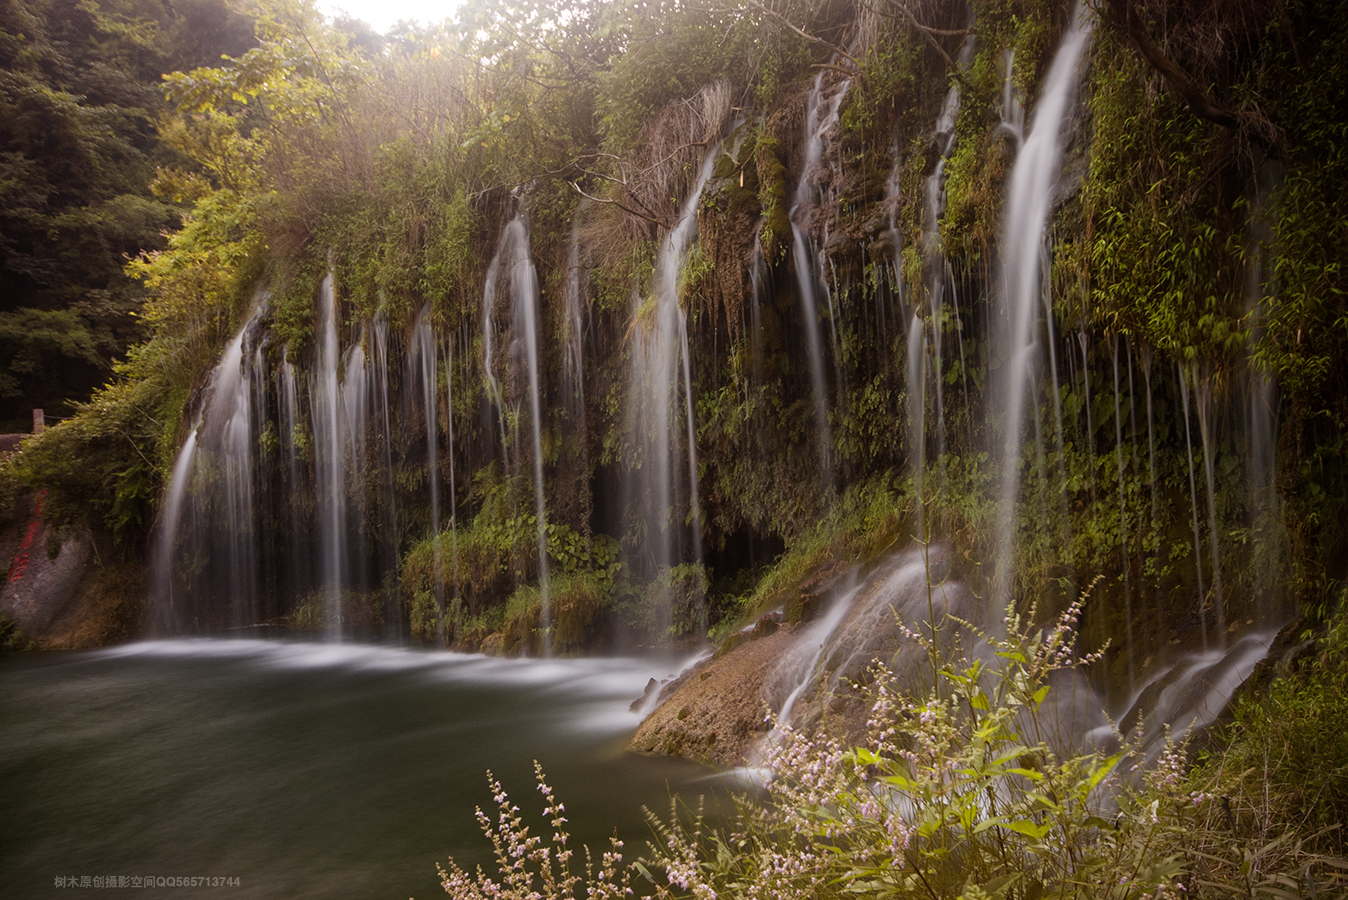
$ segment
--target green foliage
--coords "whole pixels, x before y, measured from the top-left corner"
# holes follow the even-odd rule
[[[861,82],[856,91],[850,90],[840,114],[840,123],[843,134],[854,136],[872,146],[885,146],[893,132],[910,133],[923,126],[917,124],[918,88],[923,73],[920,67],[924,61],[922,51],[925,45],[921,37],[909,29],[894,29],[885,31],[881,38],[870,45],[860,63],[857,77]]]
[[[1092,146],[1091,173],[1085,192],[1085,205],[1096,226],[1091,247],[1092,310],[1109,325],[1140,337],[1177,360],[1220,360],[1245,342],[1240,320],[1242,249],[1221,238],[1213,224],[1227,214],[1211,190],[1203,191],[1213,151],[1209,128],[1175,101],[1152,103],[1145,98],[1144,74],[1123,48],[1106,44],[1100,52],[1107,59],[1118,59],[1098,77],[1091,101],[1097,123]],[[1164,173],[1150,167],[1164,159]],[[1065,287],[1074,272],[1059,280]],[[1064,292],[1069,298],[1078,293],[1068,288]]]
[[[913,539],[927,540],[929,536],[917,534],[918,496],[912,475],[898,476],[888,472],[849,486],[826,516],[816,522],[813,528],[789,536],[786,551],[761,577],[744,605],[749,614],[759,614],[784,602],[812,580],[825,579],[845,566],[868,563]],[[961,457],[949,456],[930,462],[923,475],[922,512],[930,528],[950,537],[954,545],[971,549],[980,547],[993,526],[995,506],[990,494],[993,482],[985,453]]]
[[[0,612],[0,651],[11,650],[21,650],[36,649],[36,644],[22,634],[17,622],[5,613]]]
[[[1174,887],[1182,868],[1164,849],[1180,823],[1157,820],[1153,808],[1122,791],[1119,811],[1107,828],[1101,784],[1110,783],[1123,754],[1059,757],[1038,735],[1050,729],[1040,709],[1048,693],[1047,677],[1070,657],[1071,620],[1065,617],[1052,631],[1021,633],[994,643],[1002,662],[996,669],[940,662],[940,682],[924,699],[907,698],[889,671],[876,664],[867,741],[851,748],[832,736],[807,737],[779,724],[780,741],[767,749],[767,765],[772,774],[765,804],[743,803],[733,827],[713,830],[673,820],[652,820],[663,841],[652,845],[647,867],[663,869],[662,894],[670,896],[829,896],[862,893],[870,896],[939,898],[1021,896],[1122,897]]]
[[[786,180],[786,169],[780,159],[780,140],[768,134],[760,134],[756,140],[754,151],[759,187],[759,199],[762,209],[763,226],[760,235],[760,239],[765,257],[773,261],[783,260],[789,251],[791,228],[788,212]]]
[[[1080,665],[1072,648],[1080,599],[1046,629],[1029,628],[1014,614],[1008,620],[1010,637],[989,641],[997,663],[959,662],[937,657],[935,645],[924,640],[938,678],[926,695],[910,696],[887,669],[878,664],[870,672],[871,707],[864,740],[857,744],[826,733],[811,737],[779,724],[766,748],[767,778],[759,796],[742,797],[730,822],[715,822],[673,800],[668,819],[647,813],[655,834],[645,857],[622,868],[616,835],[593,897],[616,893],[634,872],[654,883],[657,896],[672,898],[914,897],[929,900],[980,898],[1244,896],[1273,898],[1342,889],[1348,862],[1316,853],[1286,832],[1270,841],[1233,820],[1231,798],[1190,790],[1183,773],[1183,751],[1168,742],[1150,771],[1129,770],[1138,757],[1125,741],[1117,752],[1059,755],[1043,738],[1054,730],[1050,681],[1065,682],[1062,671]],[[488,779],[501,812],[495,826],[479,811],[484,831],[496,846],[501,886],[479,871],[475,880],[454,865],[441,878],[445,891],[458,898],[572,896],[564,854],[559,879],[553,856],[528,831],[499,783]],[[537,772],[550,817],[560,808]],[[555,818],[553,844],[564,849],[568,837]]]
[[[156,167],[182,162],[153,129],[155,118],[166,112],[159,74],[246,49],[253,39],[250,20],[229,10],[221,0],[188,0],[171,8],[150,0],[40,0],[6,4],[0,12],[0,285],[0,360],[0,431],[20,430],[32,406],[63,415],[109,376],[112,360],[145,335],[135,318],[145,292],[122,272],[126,257],[163,246],[163,233],[178,226],[179,209],[150,195]]]
[[[474,489],[479,510],[469,526],[452,529],[412,545],[401,565],[402,593],[412,621],[413,634],[427,639],[443,634],[444,640],[479,644],[491,634],[502,634],[508,645],[499,648],[541,650],[544,630],[551,628],[551,638],[557,651],[583,646],[593,634],[593,627],[610,602],[624,567],[618,556],[618,543],[605,535],[585,536],[563,523],[547,523],[544,531],[550,576],[548,595],[551,622],[545,622],[538,564],[538,519],[531,513],[513,514],[512,498],[525,482],[517,478],[498,479],[493,469],[480,474]]]
[[[725,79],[740,89],[757,81],[760,91],[783,81],[806,61],[799,38],[774,20],[746,10],[687,5],[669,2],[616,5],[603,27],[623,32],[623,51],[600,76],[597,102],[607,149],[622,154],[635,146],[641,126],[670,101],[689,98],[705,85]]]
[[[633,594],[619,602],[617,613],[633,628],[644,633],[657,643],[684,638],[695,638],[707,632],[706,596],[709,586],[706,570],[701,563],[684,563],[660,570],[650,582],[637,588]]]
[[[1348,67],[1339,49],[1348,30],[1348,4],[1331,0],[1309,4],[1290,21],[1279,20],[1269,26],[1270,63],[1259,93],[1286,132],[1287,167],[1278,194],[1272,244],[1275,279],[1271,285],[1268,322],[1254,350],[1255,360],[1285,387],[1296,419],[1327,418],[1340,433],[1348,422],[1344,404],[1348,338],[1348,229],[1342,212],[1348,200]]]
[[[163,381],[155,379],[128,379],[100,389],[89,402],[78,407],[77,415],[25,441],[22,452],[6,459],[4,465],[16,480],[30,489],[49,489],[45,515],[50,523],[61,525],[92,522],[108,529],[116,541],[133,550],[148,532],[148,507],[158,493],[160,470],[153,462],[165,420],[175,422],[180,412],[165,394]]]
[[[1303,850],[1348,855],[1348,838],[1341,826],[1348,818],[1348,625],[1341,612],[1335,625],[1295,665],[1292,671],[1275,679],[1264,691],[1243,696],[1234,706],[1232,719],[1213,735],[1210,748],[1203,751],[1188,779],[1193,789],[1222,800],[1213,803],[1211,827],[1228,832],[1248,832],[1265,842],[1295,834]],[[1244,861],[1239,855],[1222,854],[1228,877],[1237,877]],[[1278,855],[1262,863],[1282,862],[1295,848],[1287,840]]]

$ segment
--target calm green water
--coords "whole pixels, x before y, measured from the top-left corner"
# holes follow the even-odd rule
[[[542,803],[533,781],[532,761],[537,758],[567,806],[574,838],[598,848],[616,828],[631,852],[651,835],[640,811],[643,804],[665,812],[671,790],[685,798],[720,790],[720,782],[697,765],[630,754],[623,748],[638,720],[627,708],[651,677],[665,677],[678,665],[668,660],[507,660],[356,645],[205,640],[152,642],[90,653],[8,655],[0,661],[0,893],[7,897],[52,897],[58,876],[220,876],[240,879],[240,887],[116,889],[112,896],[216,896],[228,898],[426,898],[441,895],[434,864],[452,855],[462,863],[490,863],[490,847],[473,818],[474,806],[491,807],[485,772],[490,767],[539,833]]]

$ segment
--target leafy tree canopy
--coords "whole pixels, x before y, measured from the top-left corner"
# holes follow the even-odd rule
[[[200,65],[227,53],[241,53],[254,42],[251,19],[229,9],[222,0],[28,0],[0,5],[0,317],[0,431],[26,430],[31,406],[62,416],[108,376],[110,361],[142,335],[135,319],[144,291],[124,273],[126,259],[163,244],[163,233],[176,227],[181,217],[174,204],[150,193],[156,170],[179,157],[158,135],[155,122],[168,111],[161,85],[161,73]]]

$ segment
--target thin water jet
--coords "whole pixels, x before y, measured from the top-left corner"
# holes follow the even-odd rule
[[[1003,609],[1011,598],[1015,515],[1015,508],[1019,491],[1023,421],[1032,373],[1035,367],[1034,334],[1044,274],[1042,270],[1043,247],[1053,190],[1058,178],[1064,146],[1065,123],[1071,114],[1078,76],[1078,63],[1090,37],[1090,27],[1081,7],[1077,6],[1044,82],[1030,132],[1025,138],[1009,177],[1008,201],[1003,232],[1001,283],[1005,298],[1008,323],[1006,358],[1005,412],[997,554],[993,609]]]

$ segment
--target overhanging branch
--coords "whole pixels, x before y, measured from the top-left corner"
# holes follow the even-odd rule
[[[1239,127],[1239,120],[1234,113],[1216,105],[1209,98],[1206,93],[1187,73],[1171,60],[1155,42],[1141,18],[1135,12],[1133,0],[1108,0],[1110,11],[1117,25],[1127,33],[1144,57],[1184,99],[1191,112],[1200,118],[1231,129]]]

